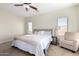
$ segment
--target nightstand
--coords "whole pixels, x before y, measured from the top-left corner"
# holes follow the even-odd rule
[[[57,37],[56,36],[52,36],[52,42],[50,42],[54,45],[57,45]]]

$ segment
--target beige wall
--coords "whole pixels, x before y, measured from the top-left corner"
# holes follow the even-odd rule
[[[7,12],[0,10],[0,43],[7,42],[7,41],[11,41],[12,40],[14,36],[19,35],[24,33],[24,24],[23,20],[24,22],[23,18],[17,17]]]
[[[27,23],[30,21],[34,22],[33,23],[33,29],[53,29],[53,27],[55,27],[57,23],[57,17],[61,17],[66,16],[68,17],[68,31],[75,32],[75,31],[79,31],[79,26],[78,28],[79,23],[77,22],[79,22],[78,18],[79,20],[78,14],[79,16],[79,6],[74,7],[68,8],[67,8],[60,10],[52,12],[44,13],[46,14],[41,14],[36,16],[25,18],[25,22],[23,18],[16,16],[13,15],[7,12],[0,10],[0,43],[1,43],[12,40],[14,37],[14,36],[22,34],[27,33],[27,28],[28,30]]]
[[[26,29],[27,32],[27,22],[32,21],[33,25],[33,29],[42,29],[40,28],[45,29],[49,29],[47,28],[52,29],[52,26],[54,26],[56,21],[56,19],[55,21],[53,17],[55,17],[49,14],[47,15],[42,15],[34,17],[28,18],[25,23],[26,23],[26,27],[25,25]]]
[[[77,16],[77,28],[79,32],[79,6],[76,6]]]
[[[67,16],[68,18],[68,31],[73,32],[78,31],[78,25],[77,27],[78,23],[77,25],[78,21],[77,14],[76,7],[69,7],[71,8],[66,8],[61,10],[53,11],[55,12],[50,12],[48,13],[35,16],[26,18],[25,24],[26,23],[25,27],[27,28],[27,23],[28,21],[32,21],[33,23],[33,29],[41,29],[39,28],[46,29],[51,29],[52,27],[52,30],[55,25],[56,27],[57,22],[57,18],[60,17]],[[27,32],[27,31],[28,30],[24,31]]]

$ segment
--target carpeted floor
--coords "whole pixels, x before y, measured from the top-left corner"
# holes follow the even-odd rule
[[[8,43],[0,44],[0,56],[35,56],[27,52],[25,52],[17,48],[14,48],[10,46],[11,44],[11,42],[6,42]],[[55,45],[50,45],[49,49],[48,50],[48,56],[79,56],[79,51],[78,51],[75,53],[72,52],[68,50]]]

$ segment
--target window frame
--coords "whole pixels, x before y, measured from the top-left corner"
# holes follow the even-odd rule
[[[67,33],[68,31],[68,17],[67,16],[63,16],[61,17],[57,17],[57,22],[56,20],[57,24],[56,26],[57,28],[56,32],[58,29],[58,19],[62,18],[66,18],[67,20]]]
[[[32,33],[33,29],[33,27],[32,29],[33,25],[31,21],[30,21],[27,23],[28,27],[28,33]],[[31,27],[31,31],[30,29],[29,24],[30,22],[32,26]]]

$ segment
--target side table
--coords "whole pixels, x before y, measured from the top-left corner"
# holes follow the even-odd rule
[[[57,45],[57,37],[56,36],[52,36],[52,42],[50,42],[54,45]]]

